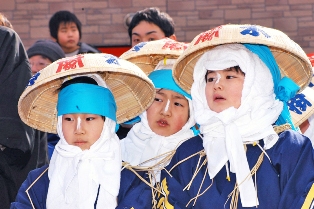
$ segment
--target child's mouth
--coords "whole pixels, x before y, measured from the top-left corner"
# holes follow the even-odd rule
[[[214,99],[214,101],[219,101],[224,100],[226,99],[220,96],[215,96]]]
[[[166,120],[159,120],[158,122],[157,120],[158,125],[163,127],[168,125],[168,124]]]
[[[82,144],[88,143],[86,141],[78,140],[79,141],[75,141],[74,144],[77,146],[84,145]]]

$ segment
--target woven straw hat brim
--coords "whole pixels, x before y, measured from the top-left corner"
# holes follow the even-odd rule
[[[156,66],[161,60],[168,59],[177,59],[183,52],[187,48],[188,44],[182,42],[178,42],[169,38],[165,38],[159,40],[139,43],[121,55],[120,58],[127,60],[135,64],[143,70],[146,75],[150,74],[154,70]]]
[[[137,116],[147,109],[152,103],[155,97],[155,91],[154,86],[150,79],[135,65],[125,60],[117,58],[111,55],[99,53],[101,54],[87,54],[61,59],[51,64],[32,77],[29,84],[20,97],[18,105],[18,112],[23,122],[32,127],[39,130],[50,133],[56,133],[57,119],[57,112],[56,105],[58,97],[58,90],[61,86],[65,78],[69,78],[74,75],[97,74],[104,80],[107,86],[111,91],[114,96],[117,107],[116,117],[118,123],[122,123]],[[77,60],[80,59],[80,64]]]
[[[300,94],[296,95],[296,97],[289,101],[289,108],[292,119],[295,126],[299,126],[313,114],[314,114],[314,77],[312,77],[310,84],[310,85],[303,90]],[[313,54],[308,54],[309,59],[313,67],[314,63],[314,58]],[[312,67],[312,71],[314,72],[314,70]]]
[[[306,87],[301,93],[297,95],[289,106],[290,114],[291,114],[292,120],[295,126],[299,126],[306,120],[314,113],[314,88]]]
[[[285,34],[278,30],[255,25],[237,25],[229,24],[227,25],[223,25],[202,33],[195,37],[186,50],[180,56],[174,66],[173,75],[174,79],[179,86],[189,93],[193,82],[193,76],[194,66],[202,55],[214,47],[222,44],[235,43],[241,43],[260,44],[267,45],[270,49],[276,60],[281,72],[282,77],[286,76],[292,79],[300,88],[299,93],[308,85],[312,76],[311,64],[307,56],[300,46],[292,40]]]

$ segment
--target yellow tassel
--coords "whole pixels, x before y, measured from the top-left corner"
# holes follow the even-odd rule
[[[229,175],[225,178],[229,181],[230,181],[230,177]]]
[[[254,143],[253,141],[253,146],[256,146],[257,144],[256,140]]]
[[[166,65],[167,61],[166,63],[167,59],[166,56],[163,61],[164,61],[164,65]]]

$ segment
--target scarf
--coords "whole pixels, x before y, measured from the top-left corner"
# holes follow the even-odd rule
[[[87,150],[82,151],[79,147],[68,144],[64,137],[62,129],[62,114],[58,118],[57,131],[60,139],[56,146],[52,156],[48,172],[48,176],[50,181],[48,191],[46,203],[48,209],[52,208],[69,209],[67,208],[84,209],[94,209],[96,204],[97,208],[115,208],[117,205],[117,197],[120,185],[120,173],[122,164],[119,140],[115,133],[116,123],[114,120],[106,116],[102,132],[99,139]],[[93,78],[99,85],[107,88],[106,84],[100,76],[96,74],[87,74],[86,76]],[[64,80],[71,79],[78,76],[73,76]]]
[[[62,116],[58,116],[58,132],[60,139],[56,146],[52,156],[48,172],[48,176],[50,181],[47,198],[47,208],[58,208],[62,209],[68,208],[93,209],[99,187],[99,193],[97,203],[97,208],[115,208],[117,204],[116,199],[118,194],[120,183],[120,175],[121,165],[119,140],[115,133],[115,122],[108,118],[106,118],[100,138],[87,150],[82,151],[79,147],[68,144],[64,138],[62,131]]]
[[[140,115],[141,121],[133,126],[126,137],[127,138],[121,139],[122,160],[127,162],[134,166],[140,165],[141,166],[152,166],[157,165],[159,161],[166,157],[161,155],[174,150],[181,144],[181,143],[190,138],[194,136],[193,132],[190,128],[195,125],[194,114],[192,108],[192,104],[190,99],[188,99],[189,103],[190,115],[189,119],[185,125],[183,126],[181,130],[174,134],[166,137],[158,135],[151,130],[148,123],[146,110]],[[168,165],[169,161],[167,161],[157,166],[156,170],[161,170],[164,166]],[[160,180],[160,172],[156,171],[156,179],[158,183]]]
[[[265,64],[256,55],[240,44],[227,44],[218,46],[211,50],[204,53],[196,64],[193,75],[194,81],[191,90],[196,121],[200,126],[200,131],[203,135],[203,144],[208,160],[208,171],[210,178],[214,178],[224,165],[229,161],[230,165],[230,171],[236,174],[236,181],[239,186],[240,196],[241,202],[243,207],[252,207],[258,205],[257,193],[253,183],[243,144],[256,142],[263,138],[265,144],[264,149],[269,149],[277,142],[278,136],[274,131],[272,125],[275,122],[282,111],[283,105],[279,100],[275,99],[274,86],[271,73]],[[235,66],[235,64],[240,66],[241,69],[245,74],[240,107],[238,109],[231,107],[219,113],[210,110],[207,104],[205,93],[205,75],[207,70],[220,70]]]
[[[154,171],[156,181],[160,182],[160,170],[170,163],[170,158],[166,159],[170,152],[175,150],[182,142],[194,136],[194,131],[190,129],[195,125],[194,112],[192,107],[191,96],[188,94],[177,85],[173,79],[172,74],[172,69],[176,59],[166,59],[159,61],[153,72],[149,73],[149,77],[152,81],[156,89],[165,89],[173,91],[182,95],[188,100],[189,106],[189,118],[186,124],[178,132],[166,137],[165,136],[161,136],[153,132],[149,126],[147,118],[147,111],[143,112],[140,116],[141,121],[133,126],[126,137],[121,140],[122,160],[127,162],[134,166],[143,166],[151,167]]]

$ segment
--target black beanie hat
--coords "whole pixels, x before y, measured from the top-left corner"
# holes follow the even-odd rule
[[[54,41],[50,40],[37,40],[27,51],[28,57],[30,58],[35,55],[41,55],[46,57],[52,62],[65,57],[65,54],[59,44]]]

